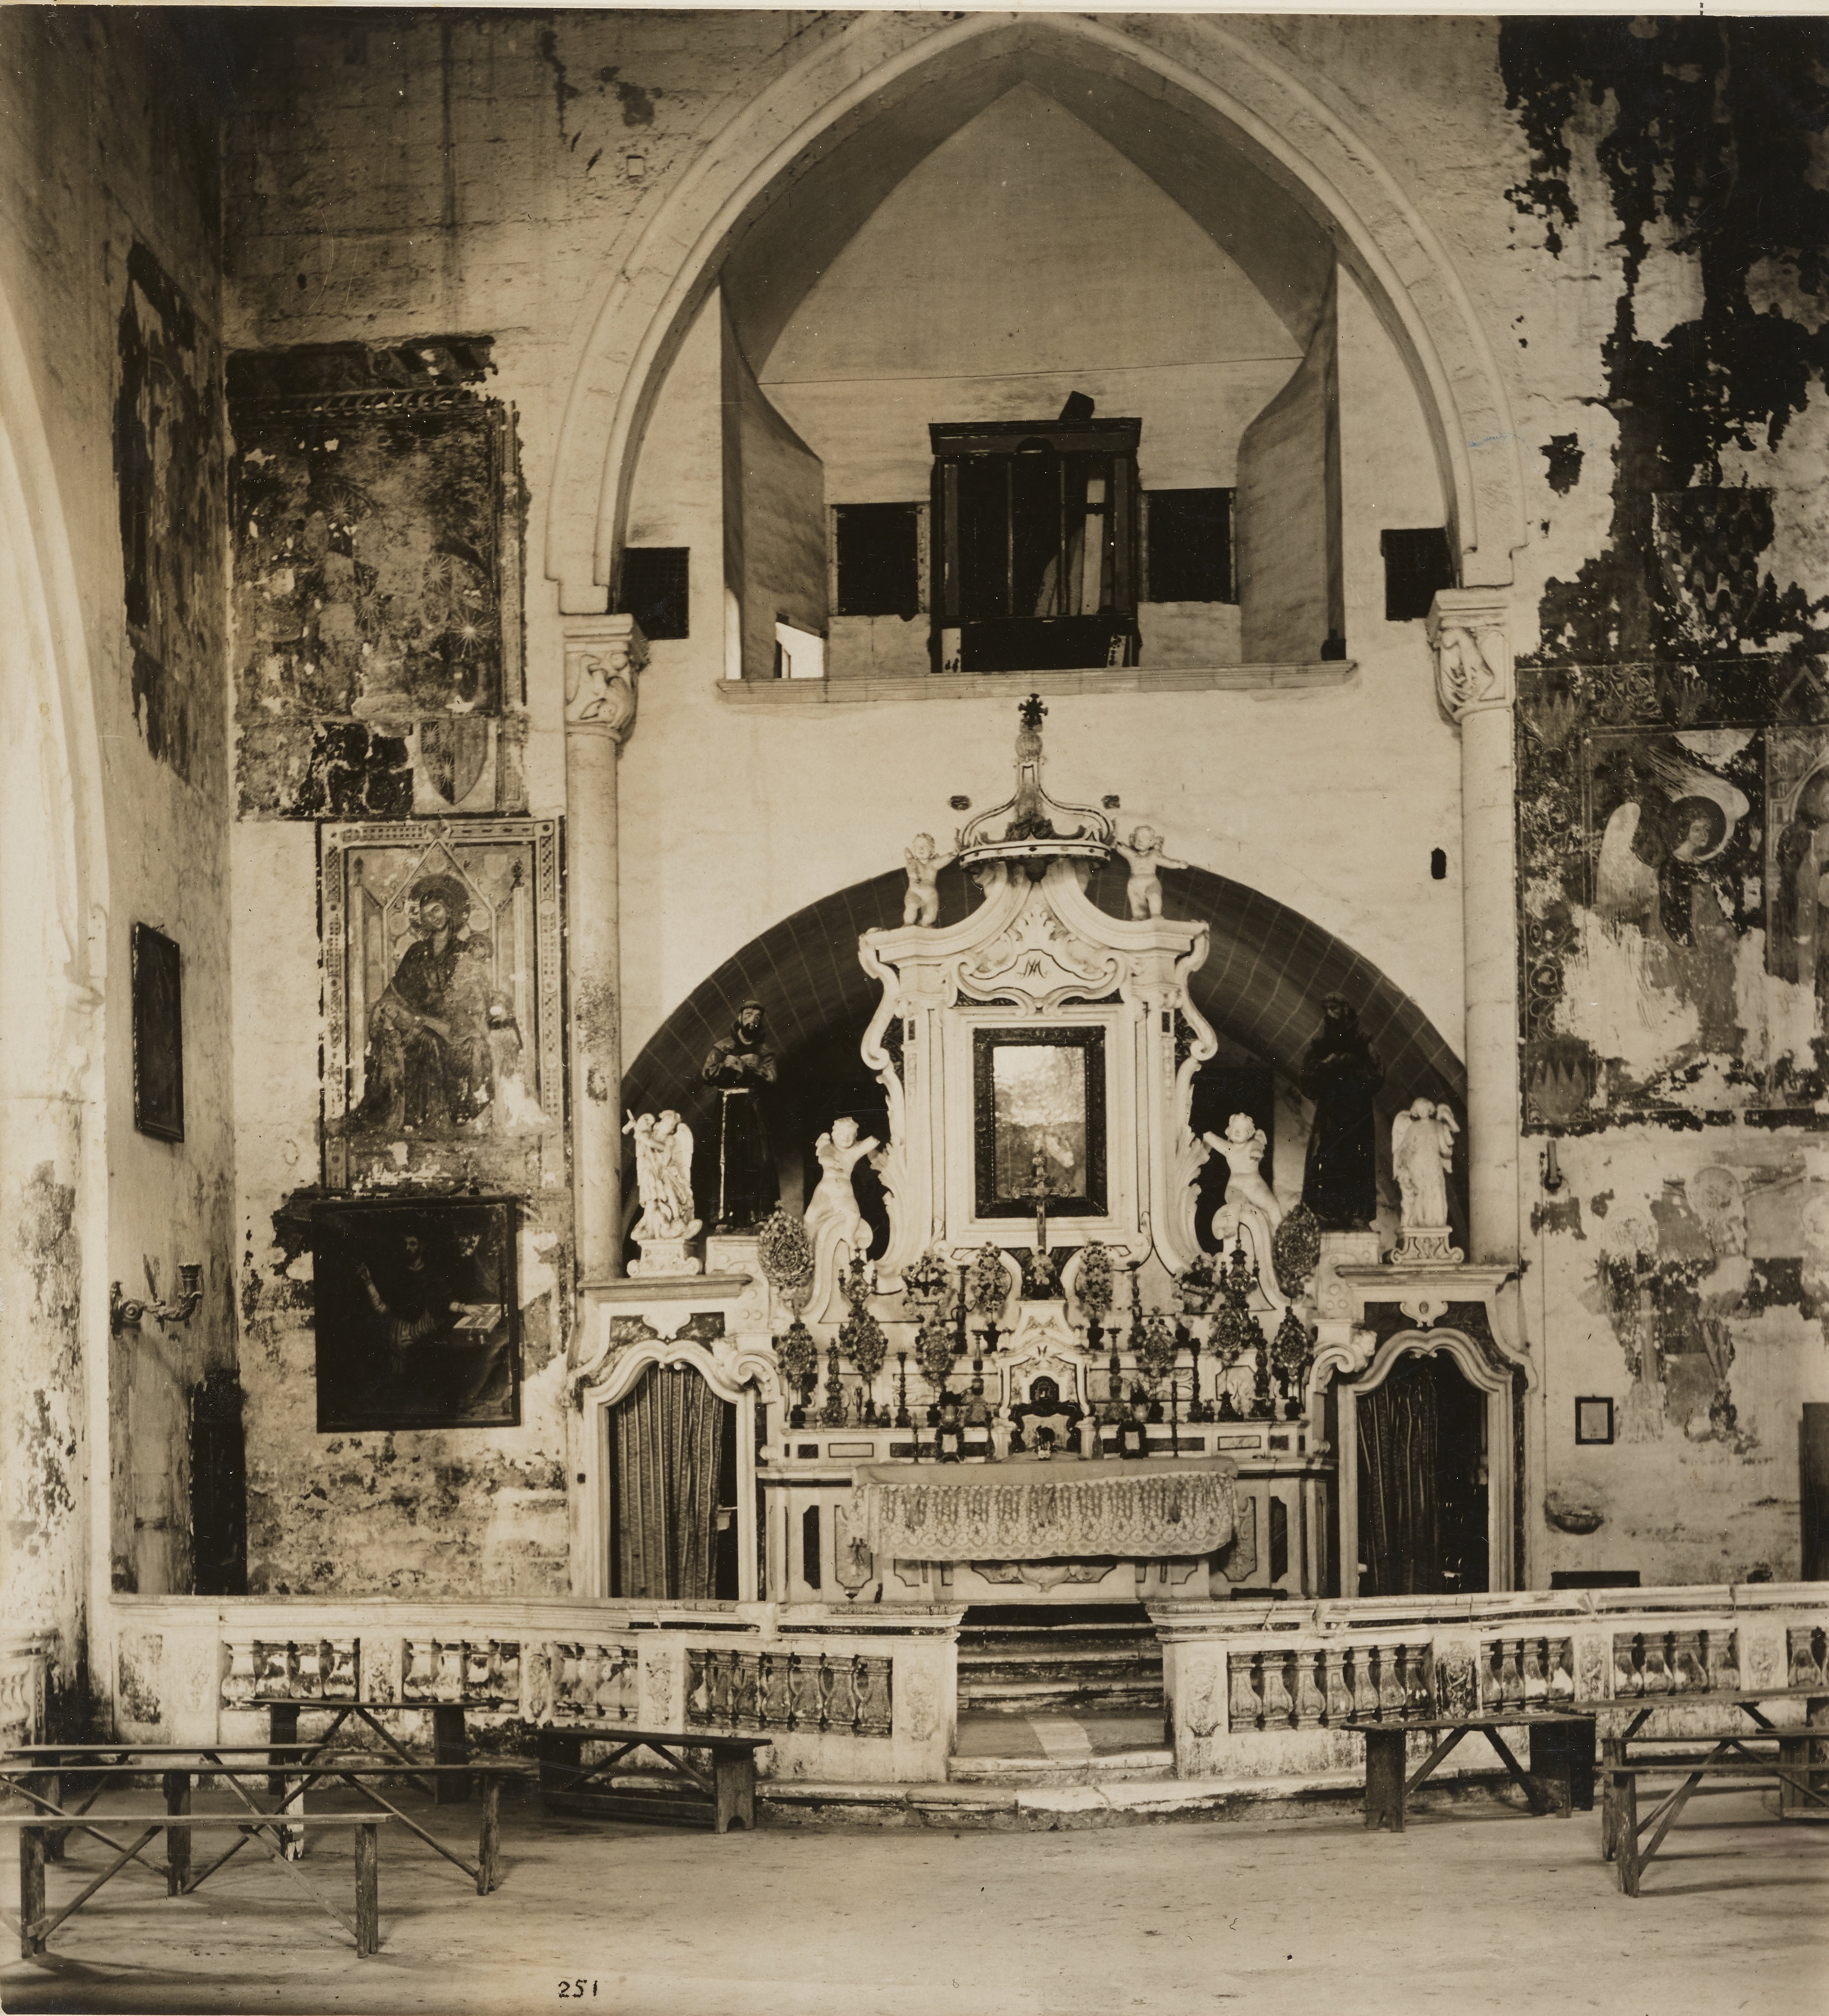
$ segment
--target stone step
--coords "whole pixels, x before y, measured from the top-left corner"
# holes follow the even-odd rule
[[[949,1762],[949,1780],[952,1783],[1018,1787],[1086,1785],[1122,1782],[1158,1782],[1174,1777],[1173,1752],[1168,1748],[1158,1748],[1108,1753],[1086,1759],[1021,1756],[1000,1757],[954,1757]]]
[[[962,1683],[958,1693],[961,1712],[1025,1715],[1039,1712],[1078,1714],[1161,1714],[1165,1699],[1159,1679],[1153,1685],[1146,1681],[1133,1685],[1109,1683],[1089,1687],[1051,1680],[1013,1680],[983,1683],[968,1688]]]
[[[1090,1681],[1159,1677],[1162,1670],[1161,1658],[1118,1653],[1064,1654],[1057,1658],[1036,1657],[1001,1651],[960,1654],[958,1664],[961,1681],[1046,1676],[1082,1678]]]

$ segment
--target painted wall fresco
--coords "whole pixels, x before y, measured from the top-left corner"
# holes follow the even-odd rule
[[[220,718],[216,697],[223,644],[221,562],[226,505],[222,475],[219,353],[189,303],[148,247],[135,240],[128,252],[126,291],[118,322],[120,373],[113,426],[127,629],[131,653],[133,713],[149,751],[186,779],[192,776],[194,747],[211,740]]]
[[[236,557],[234,681],[243,815],[401,817],[436,812],[512,811],[524,801],[520,785],[519,499],[508,410],[473,389],[488,367],[488,342],[440,339],[383,350],[351,344],[236,356],[230,368]]]

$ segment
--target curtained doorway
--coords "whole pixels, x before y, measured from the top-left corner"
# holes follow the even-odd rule
[[[736,1406],[718,1396],[696,1369],[652,1366],[610,1415],[610,1594],[614,1597],[688,1600],[736,1600],[738,1594]]]
[[[1485,1591],[1489,1586],[1487,1397],[1466,1378],[1449,1352],[1401,1357],[1379,1385],[1359,1396],[1357,1403],[1359,1593],[1366,1596],[1458,1594]]]

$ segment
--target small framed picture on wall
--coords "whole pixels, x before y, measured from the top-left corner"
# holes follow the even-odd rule
[[[146,924],[136,922],[132,927],[131,951],[131,1033],[135,1125],[139,1132],[175,1143],[185,1139],[180,948],[176,942]]]
[[[1615,1439],[1613,1398],[1608,1396],[1582,1396],[1575,1400],[1575,1442],[1578,1445],[1611,1444]]]

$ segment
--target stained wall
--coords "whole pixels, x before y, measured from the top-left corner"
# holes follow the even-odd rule
[[[221,414],[221,197],[217,107],[165,25],[110,12],[20,10],[0,30],[0,280],[9,311],[8,475],[27,515],[12,542],[8,741],[31,754],[37,776],[9,772],[9,818],[38,830],[9,833],[7,859],[9,1079],[3,1281],[7,1557],[1,1605],[10,1628],[55,1627],[64,1683],[112,1661],[109,1645],[88,1636],[109,1587],[162,1594],[191,1586],[189,1395],[207,1371],[233,1366],[227,844],[228,729],[221,670],[228,608]],[[130,992],[131,927],[147,923],[178,942],[182,959],[184,1139],[171,1143],[135,1130]],[[109,1334],[109,1283],[131,1298],[175,1295],[180,1262],[203,1267],[203,1300],[188,1322]]]

